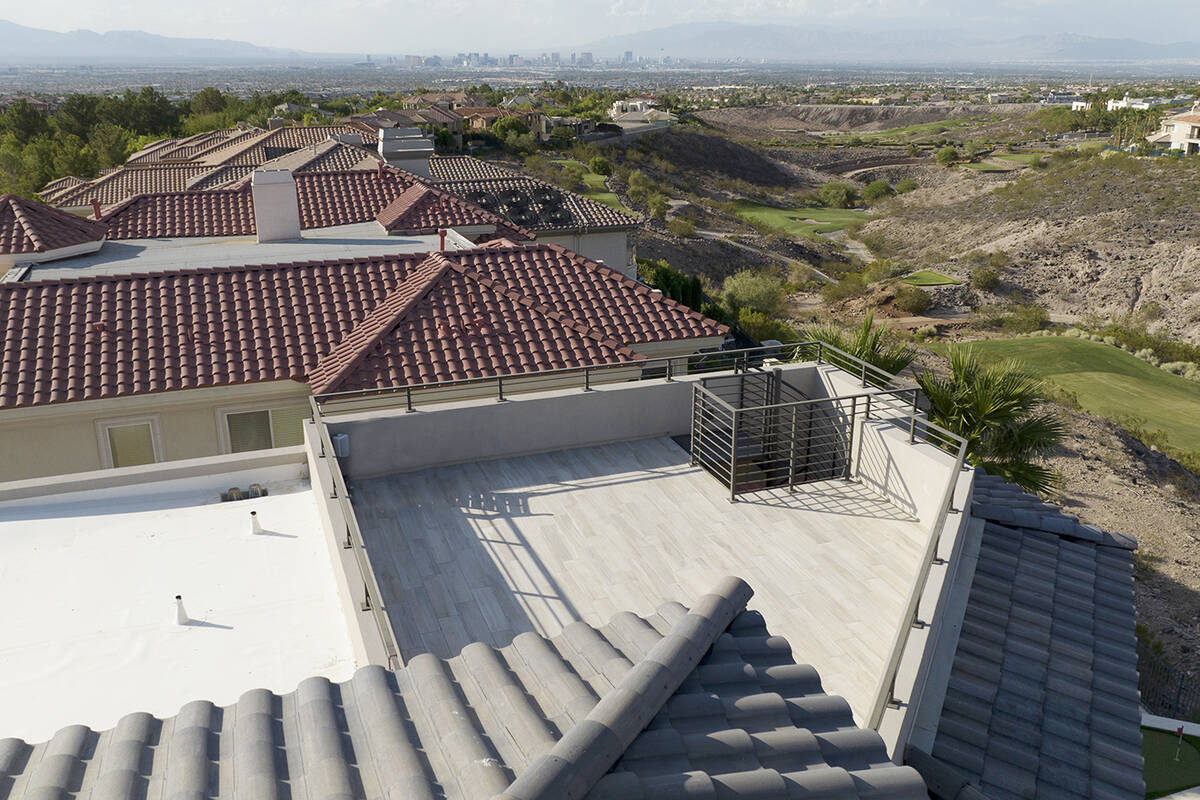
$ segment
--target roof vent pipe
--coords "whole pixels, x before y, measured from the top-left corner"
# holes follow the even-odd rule
[[[101,205],[98,198],[93,197],[91,201],[92,206],[95,220],[99,220],[101,216]]]
[[[439,243],[439,252],[444,252],[445,250],[446,239],[447,233],[446,229],[438,229]]]
[[[250,511],[250,531],[252,535],[263,534],[263,529],[256,511]]]
[[[182,626],[190,624],[190,619],[185,611],[181,595],[175,595],[175,624]]]

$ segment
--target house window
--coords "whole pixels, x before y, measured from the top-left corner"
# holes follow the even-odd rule
[[[241,452],[303,444],[303,422],[309,415],[309,409],[304,406],[225,413],[225,420],[230,452]]]
[[[116,420],[100,423],[99,429],[102,460],[105,467],[125,467],[156,463],[162,459],[161,448],[156,422],[153,418]]]

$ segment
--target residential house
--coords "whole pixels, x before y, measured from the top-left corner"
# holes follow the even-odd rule
[[[405,96],[402,100],[404,109],[418,109],[433,105],[453,110],[457,110],[464,107],[484,107],[487,103],[486,96],[459,90],[454,92],[420,93]]]
[[[1165,149],[1181,151],[1188,155],[1200,153],[1200,103],[1196,103],[1191,110],[1162,120],[1159,132],[1146,138],[1151,144]]]

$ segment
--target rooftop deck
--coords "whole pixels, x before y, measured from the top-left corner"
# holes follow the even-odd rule
[[[598,625],[624,609],[647,615],[665,598],[685,602],[725,573],[741,575],[757,590],[750,607],[761,611],[824,677],[827,691],[846,696],[860,721],[869,709],[927,539],[927,528],[857,482],[828,481],[745,495],[731,504],[726,488],[701,468],[689,465],[689,454],[671,439],[663,437],[437,468],[351,481],[355,509],[405,661],[424,651],[448,657],[476,639],[501,647],[523,630],[552,636],[574,619]]]
[[[292,466],[38,497],[0,503],[0,615],[4,620],[0,651],[0,739],[11,736],[39,742],[66,725],[82,723],[103,731],[134,710],[169,716],[198,697],[229,705],[250,688],[263,687],[286,693],[312,674],[347,680],[356,667],[313,492],[298,465]],[[230,503],[219,502],[218,487],[246,486],[262,481],[270,496]],[[181,593],[191,624],[175,625],[174,596]],[[249,527],[250,510],[257,510],[265,532],[252,536]]]

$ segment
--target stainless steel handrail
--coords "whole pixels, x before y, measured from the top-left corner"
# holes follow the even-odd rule
[[[320,451],[319,456],[326,459],[333,483],[333,499],[337,500],[346,525],[346,536],[342,548],[352,549],[364,588],[364,595],[359,607],[364,611],[370,611],[384,647],[389,669],[399,669],[402,665],[400,648],[357,521],[350,499],[349,489],[336,456],[329,430],[322,417],[320,408],[314,398],[310,398],[314,424],[319,436]]]

